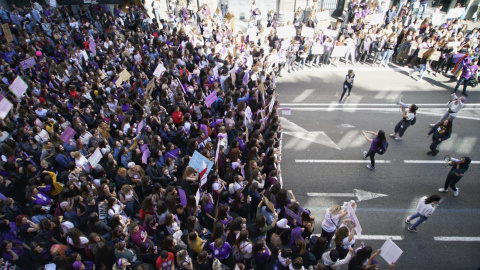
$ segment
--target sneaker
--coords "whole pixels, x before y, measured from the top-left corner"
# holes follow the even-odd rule
[[[397,141],[401,141],[403,139],[400,137],[395,137],[396,142]]]
[[[408,216],[405,221],[406,224],[410,224],[410,220]]]
[[[454,195],[455,197],[459,195],[459,188],[457,188],[457,189],[454,193]]]
[[[419,230],[415,228],[408,227],[408,230],[412,232],[416,232],[415,233],[419,232]]]
[[[438,190],[439,192],[443,192],[443,193],[447,192],[447,190],[443,188],[439,188]],[[457,190],[458,192],[458,187]]]
[[[432,156],[436,156],[439,152],[439,150],[436,150],[432,151]]]
[[[365,160],[367,155],[367,151],[364,151],[363,154],[363,159]]]
[[[373,167],[370,165],[366,165],[367,168],[371,170],[375,170],[375,167]]]
[[[397,134],[393,133],[388,135],[391,137],[394,137],[395,139],[396,135]]]
[[[430,127],[433,127],[437,124],[430,124]]]
[[[414,71],[413,70],[409,72],[409,76],[412,77],[413,77],[413,73]]]

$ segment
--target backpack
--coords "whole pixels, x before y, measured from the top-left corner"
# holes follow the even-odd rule
[[[60,206],[60,202],[57,203],[54,213],[54,216],[58,217],[59,216],[63,216],[64,214],[64,209]]]
[[[232,255],[234,260],[237,261],[242,261],[243,259],[243,254],[242,254],[240,249],[235,245],[232,248]]]
[[[378,155],[383,155],[386,151],[388,148],[388,142],[385,140],[379,148],[378,146],[376,153],[380,154]]]

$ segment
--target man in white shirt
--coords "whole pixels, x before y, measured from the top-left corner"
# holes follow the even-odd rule
[[[155,17],[157,18],[157,22],[160,22],[161,18],[160,1],[161,0],[156,0],[153,2],[153,6]]]

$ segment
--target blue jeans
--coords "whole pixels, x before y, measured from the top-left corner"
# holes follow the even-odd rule
[[[427,68],[426,64],[421,64],[419,68],[415,68],[412,73],[418,71],[420,71],[420,80],[422,80],[424,75],[427,70]]]
[[[420,5],[418,9],[412,13],[412,18],[414,14],[417,18],[419,13],[420,13],[420,9],[422,10],[421,15],[422,20],[424,18],[424,14],[426,10],[428,2],[427,3],[421,4]]]
[[[228,11],[228,5],[221,5],[221,9],[222,17],[225,17],[225,15]]]
[[[381,66],[384,60],[385,60],[385,65],[388,65],[390,57],[391,57],[393,50],[385,50],[383,53],[381,61],[379,65]]]
[[[409,218],[411,222],[414,219],[418,218],[418,219],[411,227],[411,228],[415,228],[420,225],[420,224],[428,219],[429,218],[421,215],[417,212],[417,213],[413,215]]]

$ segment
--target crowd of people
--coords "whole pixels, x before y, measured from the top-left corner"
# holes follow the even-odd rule
[[[397,14],[394,9],[387,12],[385,24],[371,25],[363,21],[368,15],[383,12],[378,1],[353,1],[336,24],[327,28],[337,31],[338,36],[325,36],[317,26],[318,2],[313,2],[309,18],[303,18],[303,12],[297,12],[291,24],[299,31],[289,38],[278,38],[275,28],[280,27],[274,12],[268,12],[268,23],[262,26],[258,8],[252,3],[249,28],[257,29],[257,35],[235,30],[235,17],[228,9],[228,0],[213,12],[207,5],[193,6],[194,1],[170,1],[169,18],[162,18],[157,1],[153,3],[155,18],[148,17],[147,10],[151,7],[131,5],[127,10],[115,7],[111,12],[107,5],[83,5],[78,11],[68,6],[48,7],[34,3],[32,7],[15,7],[9,12],[0,7],[1,33],[1,87],[2,116],[0,122],[0,195],[1,199],[0,236],[3,269],[41,269],[48,264],[55,264],[56,269],[333,269],[366,269],[379,267],[371,246],[361,243],[355,251],[354,222],[347,218],[347,210],[338,205],[329,208],[321,226],[321,236],[314,235],[315,217],[295,200],[293,193],[283,188],[280,168],[282,131],[277,108],[276,79],[282,71],[339,61],[329,57],[335,46],[350,46],[347,55],[352,61],[389,63],[391,57],[414,65],[420,49],[441,50],[441,56],[434,65],[426,55],[426,70],[446,71],[454,66],[457,53],[463,53],[462,63],[469,64],[468,59],[478,54],[478,30],[469,31],[456,19],[434,28],[427,20],[414,19],[407,5]],[[208,170],[189,165],[195,155],[201,155]],[[315,28],[315,38],[305,38],[299,33],[303,26]],[[17,84],[21,79],[28,87],[18,96]],[[452,49],[448,42],[460,42]]]

